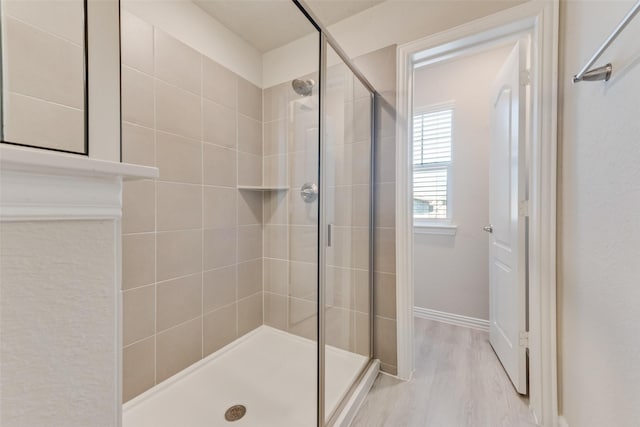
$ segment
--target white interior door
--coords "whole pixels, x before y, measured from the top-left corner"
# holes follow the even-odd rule
[[[495,82],[491,128],[492,134],[490,153],[490,227],[484,229],[490,233],[490,342],[518,392],[524,395],[527,391],[526,362],[526,225],[525,213],[521,207],[525,206],[526,188],[525,146],[527,82],[522,80],[526,78],[526,42],[519,42],[510,53]]]

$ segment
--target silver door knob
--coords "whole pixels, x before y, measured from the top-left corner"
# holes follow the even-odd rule
[[[488,225],[490,226],[485,226],[483,227],[483,231],[490,233],[494,232],[493,231],[493,229],[492,225]]]

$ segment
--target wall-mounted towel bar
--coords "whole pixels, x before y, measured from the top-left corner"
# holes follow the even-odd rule
[[[591,69],[593,65],[624,29],[640,10],[640,0],[639,0],[625,16],[615,29],[609,36],[586,64],[573,78],[573,83],[577,83],[581,81],[608,81],[611,75],[613,68],[610,63],[602,67]]]

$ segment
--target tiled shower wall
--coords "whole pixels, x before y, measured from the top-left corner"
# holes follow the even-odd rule
[[[314,108],[313,99],[296,96],[288,82],[264,90],[265,158],[279,156],[282,169],[288,172],[289,191],[265,194],[265,309],[265,324],[315,339],[317,277],[314,253],[309,252],[306,259],[295,259],[302,256],[301,250],[316,245],[317,204],[303,204],[298,191],[304,182],[317,182],[317,134],[311,131],[318,124],[304,115],[304,106]],[[365,221],[368,203],[366,185],[368,150],[369,103],[365,93],[344,66],[330,67],[327,105],[333,121],[330,125],[334,147],[326,169],[330,192],[328,209],[337,239],[334,249],[329,251],[327,278],[327,313],[326,338],[329,345],[364,354],[368,354],[368,279],[365,268],[367,252]],[[390,46],[359,57],[355,61],[381,95],[376,113],[377,117],[376,161],[374,173],[375,186],[374,333],[374,357],[380,359],[383,371],[395,374],[397,369],[395,245],[395,75],[396,46]],[[335,99],[330,100],[332,80]]]
[[[270,159],[276,159],[282,179],[274,182],[289,187],[288,191],[269,192],[265,196],[264,222],[265,226],[264,246],[265,324],[312,339],[317,337],[317,244],[318,202],[305,203],[300,196],[300,189],[304,183],[318,183],[318,110],[317,85],[311,97],[302,97],[293,91],[289,81],[264,90],[265,150],[265,181],[270,182],[276,177],[268,175]],[[324,168],[328,194],[326,199],[327,221],[334,225],[334,243],[327,253],[326,344],[365,355],[369,355],[368,229],[370,134],[370,107],[368,93],[355,85],[351,72],[343,65],[330,67],[328,75],[327,103],[329,134],[327,140],[329,156]],[[314,79],[317,83],[317,76],[303,76]]]
[[[160,180],[125,183],[123,198],[123,363],[124,377],[123,402],[128,400],[263,323],[262,265],[262,193],[237,190],[237,185],[260,185],[262,178],[262,90],[163,32],[123,11],[122,20],[122,61],[123,161],[160,167]]]
[[[328,153],[324,167],[327,188],[326,207],[327,222],[332,225],[332,244],[327,250],[326,301],[326,343],[333,346],[368,356],[370,351],[370,332],[369,250],[370,246],[369,226],[371,135],[371,96],[344,63],[328,68],[326,94],[327,127],[326,148]]]
[[[318,160],[317,86],[313,97],[296,96],[288,82],[263,91],[209,59],[128,13],[123,13],[123,161],[160,167],[160,180],[127,183],[124,195],[123,231],[124,351],[124,401],[129,399],[263,323],[312,339],[316,338],[317,234],[317,203],[304,204],[298,192],[304,182],[317,182]],[[387,372],[396,372],[394,180],[395,46],[360,57],[357,61],[385,97],[379,115],[376,182],[376,258],[375,355]],[[362,272],[333,263],[329,266],[327,340],[331,345],[367,354],[366,283]],[[335,193],[336,215],[341,216],[347,206],[354,206],[354,190],[347,185]],[[356,105],[366,109],[354,90],[344,101],[347,124],[361,116]],[[347,172],[356,176],[365,174],[336,153],[336,177]],[[290,189],[268,191],[238,190],[237,186],[267,186]],[[353,128],[345,127],[345,140]]]
[[[318,104],[317,85],[311,97],[302,97],[293,91],[290,81],[264,90],[264,126],[265,184],[288,187],[289,191],[274,191],[265,193],[264,216],[264,304],[265,324],[311,339],[317,338],[317,239],[318,203],[304,203],[298,191],[305,182],[318,183]],[[317,82],[317,76],[305,76],[313,79]]]
[[[375,148],[374,178],[375,182],[374,219],[375,224],[374,293],[375,297],[374,314],[374,357],[381,360],[381,370],[396,375],[397,369],[396,279],[395,216],[395,170],[396,70],[396,46],[392,45],[354,59],[355,64],[364,74],[380,94],[380,99],[375,113],[377,122]]]

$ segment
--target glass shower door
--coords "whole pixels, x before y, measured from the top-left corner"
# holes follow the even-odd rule
[[[371,218],[372,108],[373,96],[328,44],[324,97],[324,124],[323,157],[321,165],[321,176],[325,198],[323,202],[324,222],[323,227],[326,231],[324,270],[324,316],[324,405],[325,418],[328,422],[339,410],[341,405],[367,365],[371,356],[371,257]]]

